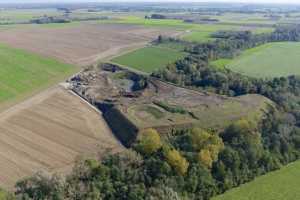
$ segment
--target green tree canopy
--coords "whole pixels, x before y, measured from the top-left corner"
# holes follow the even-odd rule
[[[147,154],[151,154],[156,152],[162,147],[162,143],[161,138],[158,132],[154,129],[150,129],[152,128],[141,131],[139,134],[140,136],[138,143],[137,148],[141,153]]]

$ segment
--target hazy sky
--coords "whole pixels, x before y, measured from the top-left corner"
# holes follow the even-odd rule
[[[145,1],[150,2],[173,2],[171,1],[186,2],[190,1],[195,2],[234,2],[253,3],[283,3],[296,4],[300,4],[300,0],[0,0],[0,3],[29,3],[36,2],[43,3],[62,2],[111,2],[118,1],[118,2],[122,1],[143,2]]]

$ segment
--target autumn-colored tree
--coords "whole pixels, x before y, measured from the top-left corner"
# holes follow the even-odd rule
[[[150,129],[152,128],[148,129],[147,129],[140,132],[140,137],[138,145],[138,149],[143,153],[147,154],[151,154],[157,152],[162,146],[162,142],[159,133],[154,129]]]
[[[166,159],[169,165],[170,165],[174,168],[176,172],[182,175],[185,175],[188,169],[189,165],[189,163],[177,150],[173,149],[174,150],[167,150],[165,153]]]
[[[218,155],[220,151],[224,149],[224,145],[222,144],[211,144],[207,146],[207,149],[210,153],[212,160],[215,161],[218,159]]]
[[[190,134],[193,146],[196,151],[200,150],[207,147],[206,146],[209,144],[210,137],[211,139],[211,134],[204,130],[199,128],[194,128],[191,130],[191,134]]]
[[[204,149],[200,151],[198,155],[198,159],[202,164],[208,168],[211,168],[212,166],[213,161],[214,161],[212,157],[213,157],[211,152],[207,149]]]
[[[224,144],[221,138],[217,135],[213,133],[209,133],[209,132],[199,128],[193,128],[191,131],[190,136],[192,141],[193,147],[196,151],[199,151],[198,156],[198,160],[208,168],[211,168],[214,161],[217,161],[219,152],[224,149]]]

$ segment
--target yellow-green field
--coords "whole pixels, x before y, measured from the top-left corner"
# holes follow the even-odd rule
[[[31,94],[56,82],[65,78],[78,69],[70,65],[59,62],[53,59],[41,57],[41,56],[30,53],[23,50],[11,48],[4,45],[0,45],[0,105],[3,105],[3,103],[14,101]]]
[[[300,192],[299,188],[300,182],[300,161],[291,164],[282,168],[282,169],[257,178],[257,179],[247,184],[241,186],[237,188],[231,190],[224,194],[214,198],[211,200],[295,200],[300,199]]]
[[[300,59],[300,42],[278,42],[276,43],[270,43],[254,48],[247,50],[240,55],[236,58],[232,60],[228,59],[223,59],[212,62],[212,66],[213,65],[219,68],[225,67],[230,69],[236,72],[250,76],[257,77],[265,78],[278,77],[292,75],[300,75],[300,65],[299,67]]]
[[[166,45],[162,46],[158,46],[154,45],[156,46],[151,46],[140,49],[137,50],[127,54],[112,59],[112,62],[132,68],[136,70],[149,73],[153,72],[155,70],[166,67],[167,63],[172,63],[184,57],[186,54],[177,47],[172,49]]]

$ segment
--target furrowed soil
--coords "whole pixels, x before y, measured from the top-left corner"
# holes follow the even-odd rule
[[[101,114],[82,99],[69,91],[59,86],[56,86],[45,91],[1,113],[0,114],[0,187],[8,189],[12,189],[15,183],[22,178],[29,176],[38,171],[44,171],[49,173],[56,172],[65,172],[69,170],[77,156],[101,156],[109,152],[115,153],[123,150],[123,146],[116,139],[103,119]]]
[[[48,27],[28,25],[0,31],[0,41],[12,47],[19,48],[43,55],[49,57],[55,58],[64,62],[81,66],[95,63],[97,60],[107,58],[113,56],[129,49],[134,49],[145,46],[149,42],[155,39],[160,35],[173,36],[178,34],[180,32],[169,29],[163,28],[144,27],[135,25],[119,24],[82,23],[74,26],[56,27]]]

